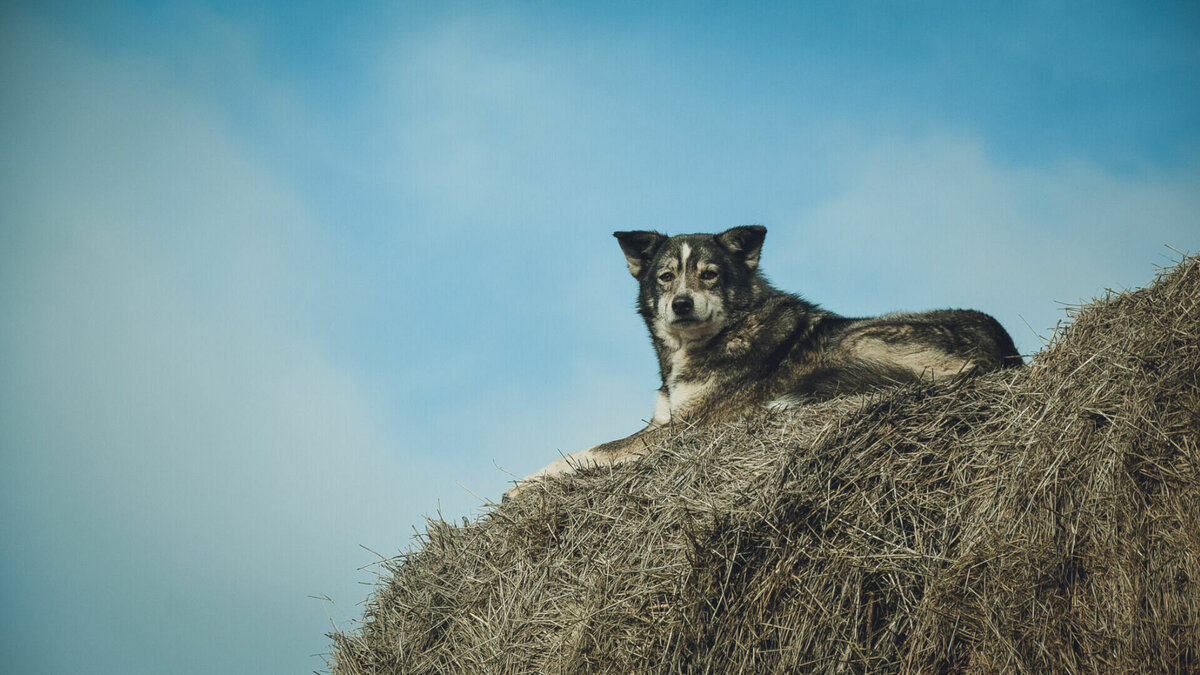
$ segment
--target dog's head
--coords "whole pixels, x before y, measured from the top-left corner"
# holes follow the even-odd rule
[[[707,340],[717,334],[754,301],[759,284],[758,263],[766,228],[758,225],[734,227],[717,235],[693,234],[670,237],[651,231],[614,232],[625,255],[630,273],[640,282],[638,307],[654,335],[672,346]]]

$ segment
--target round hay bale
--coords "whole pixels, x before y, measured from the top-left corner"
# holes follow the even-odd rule
[[[332,634],[334,674],[398,673],[1195,672],[1200,668],[1200,263],[1189,257],[1146,289],[1116,294],[1079,309],[1030,367],[967,380],[953,387],[914,386],[767,414],[736,424],[683,431],[640,462],[579,472],[537,487],[468,524],[432,521],[415,549],[391,561],[357,631]]]

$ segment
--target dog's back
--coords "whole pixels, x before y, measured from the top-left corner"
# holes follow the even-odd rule
[[[1023,362],[1008,332],[992,316],[973,310],[938,310],[921,313],[899,313],[864,319],[852,319],[830,316],[823,321],[826,338],[820,365],[812,374],[798,382],[795,394],[815,398],[827,398],[841,394],[854,393],[915,380],[945,380],[949,378],[1020,366]]]

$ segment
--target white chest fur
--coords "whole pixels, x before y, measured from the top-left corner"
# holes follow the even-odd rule
[[[710,386],[711,380],[701,381],[677,381],[669,385],[669,405],[672,416],[685,412],[702,394]]]
[[[702,380],[683,379],[688,360],[686,351],[682,348],[676,350],[671,356],[671,372],[667,382],[668,395],[667,400],[670,414],[674,416],[687,411],[691,406],[711,384],[711,378]]]

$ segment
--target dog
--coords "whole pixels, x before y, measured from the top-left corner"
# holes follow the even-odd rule
[[[919,313],[896,313],[873,318],[845,318],[770,285],[758,268],[767,229],[760,225],[736,226],[718,234],[688,234],[669,237],[654,231],[615,232],[630,273],[639,283],[637,310],[645,321],[658,359],[661,381],[654,414],[647,426],[633,435],[560,458],[507,491],[506,497],[514,497],[533,482],[586,466],[616,464],[643,456],[654,440],[682,424],[707,424],[730,420],[762,407],[780,408],[924,380],[942,381],[1024,364],[1010,336],[995,318],[974,310],[942,310]]]

